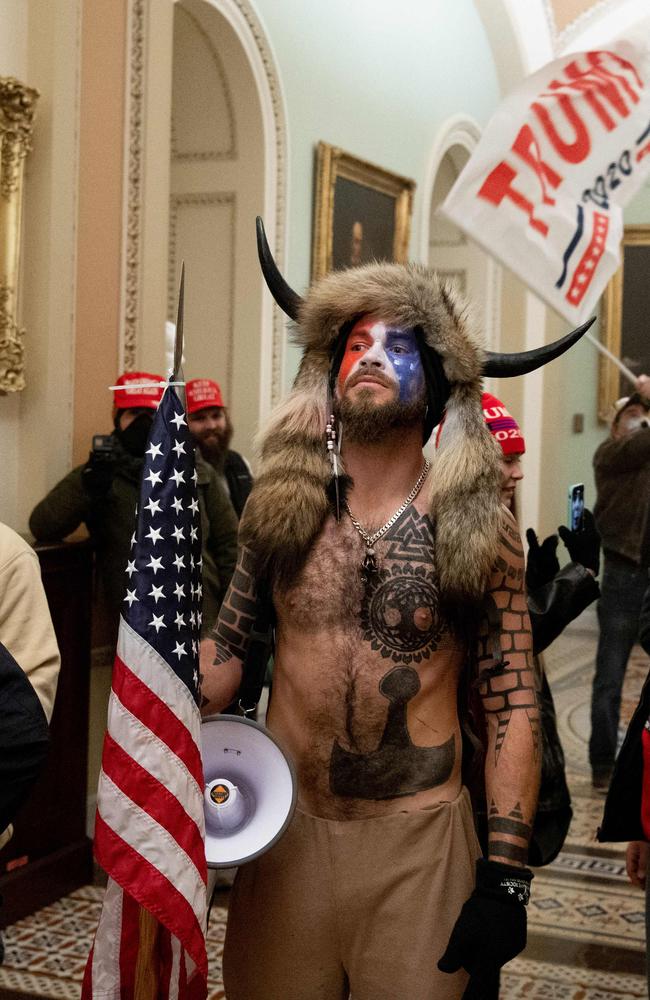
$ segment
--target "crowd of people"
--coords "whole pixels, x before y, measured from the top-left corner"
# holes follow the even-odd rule
[[[482,390],[482,377],[518,374],[516,359],[486,361],[453,296],[433,275],[415,267],[376,264],[328,275],[302,300],[266,272],[271,291],[294,319],[304,356],[293,389],[264,431],[256,481],[245,458],[230,448],[233,427],[217,381],[193,378],[185,386],[187,422],[194,441],[203,544],[202,709],[207,715],[234,706],[245,673],[251,628],[263,613],[274,622],[274,676],[267,725],[296,765],[299,805],[287,832],[269,851],[240,869],[231,893],[223,975],[229,1000],[392,998],[396,981],[408,1000],[498,996],[501,966],[523,950],[533,867],[550,863],[562,847],[572,814],[551,690],[542,654],[572,620],[598,599],[599,641],[593,686],[589,754],[594,790],[607,793],[600,840],[627,840],[629,878],[645,887],[650,833],[650,681],[617,757],[621,691],[630,650],[637,639],[650,653],[650,379],[642,375],[632,395],[619,403],[608,438],[594,454],[597,501],[578,529],[557,529],[569,557],[560,565],[557,534],[540,540],[530,527],[526,560],[517,517],[517,486],[523,476],[524,434],[504,402]],[[136,502],[152,421],[165,381],[156,373],[130,372],[117,378],[111,434],[97,435],[87,461],[70,471],[33,509],[28,525],[38,542],[63,539],[84,523],[95,547],[97,602],[114,643],[127,580]],[[0,525],[0,702],[9,706],[0,729],[0,846],[44,759],[58,671],[58,652],[32,548]],[[435,429],[435,454],[426,460],[422,449]]]

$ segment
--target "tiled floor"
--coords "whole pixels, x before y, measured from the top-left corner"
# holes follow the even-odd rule
[[[503,969],[501,1000],[635,1000],[646,997],[643,894],[631,887],[625,875],[623,845],[598,844],[594,836],[602,814],[603,797],[592,792],[587,759],[590,684],[596,639],[589,615],[557,641],[546,656],[546,666],[556,703],[575,815],[563,851],[552,865],[537,871],[529,911],[529,944],[524,954]],[[6,930],[6,964],[0,968],[0,1000],[25,1000],[29,997],[78,998],[85,961],[97,922],[102,893],[101,887],[88,886]],[[220,974],[226,912],[224,904],[214,907],[209,929],[210,981],[209,1000],[224,998]],[[640,650],[635,650],[626,678],[622,725],[628,723],[650,662]],[[409,1000],[397,992],[394,1000]]]

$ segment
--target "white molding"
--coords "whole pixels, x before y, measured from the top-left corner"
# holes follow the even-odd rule
[[[421,200],[421,213],[419,259],[422,263],[428,264],[430,243],[431,211],[433,192],[438,171],[445,156],[455,147],[461,147],[471,155],[480,140],[482,132],[479,124],[471,116],[459,114],[447,119],[439,129],[429,154]],[[484,306],[485,327],[484,332],[486,348],[498,351],[500,336],[502,269],[491,255],[485,254],[485,282],[486,294]]]
[[[451,117],[444,122],[439,129],[430,152],[425,172],[421,200],[421,214],[419,260],[425,264],[428,259],[432,195],[437,174],[443,159],[449,150],[455,146],[460,146],[471,153],[477,145],[481,135],[481,128],[474,119],[466,115],[459,114]]]

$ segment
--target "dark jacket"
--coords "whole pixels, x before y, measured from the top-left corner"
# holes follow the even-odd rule
[[[228,450],[223,468],[223,474],[226,480],[231,502],[239,519],[252,488],[253,480],[249,466],[245,460],[238,452]]]
[[[646,722],[650,716],[650,672],[644,684],[640,699],[615,762],[612,778],[605,803],[603,819],[597,834],[598,841],[629,841],[646,839],[641,822],[641,799],[643,776],[642,732]]]
[[[650,675],[649,671],[637,706],[615,763],[612,777],[605,804],[603,819],[597,834],[598,841],[625,841],[646,839],[641,823],[641,798],[643,775],[642,731],[650,715]],[[650,655],[650,582],[644,597],[640,619],[639,639],[645,651]]]
[[[650,428],[642,428],[631,434],[618,440],[610,438],[601,444],[595,453],[593,461],[597,491],[597,499],[594,510],[596,524],[605,552],[612,552],[628,559],[637,565],[648,565],[648,543],[650,539]]]
[[[33,510],[29,522],[30,530],[36,539],[44,542],[62,539],[85,522],[95,547],[97,567],[97,601],[106,611],[112,636],[116,635],[120,612],[125,591],[125,573],[134,527],[134,513],[138,496],[143,460],[126,454],[118,443],[116,450],[119,455],[112,483],[105,497],[91,499],[82,484],[83,466],[78,466],[59,482]],[[237,521],[231,505],[213,470],[197,458],[198,489],[203,537],[203,554],[205,561],[203,580],[203,629],[207,632],[211,628],[235,567],[237,540]]]
[[[599,597],[600,591],[598,583],[593,575],[589,573],[585,567],[577,563],[571,562],[561,569],[552,580],[543,586],[530,591],[526,597],[531,621],[534,655],[540,654],[559,636],[566,626]]]

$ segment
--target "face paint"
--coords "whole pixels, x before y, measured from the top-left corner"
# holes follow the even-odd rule
[[[337,381],[339,396],[349,387],[353,386],[364,374],[386,385],[398,387],[398,401],[408,403],[420,397],[424,388],[424,376],[417,339],[413,329],[390,326],[372,317],[363,317],[354,326],[349,334]]]

